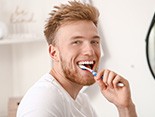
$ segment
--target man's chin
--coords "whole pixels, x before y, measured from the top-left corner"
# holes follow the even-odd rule
[[[95,82],[95,80],[93,79],[89,80],[91,79],[85,81],[81,81],[80,84],[84,86],[89,86],[94,84]]]
[[[68,78],[68,79],[73,82],[80,85],[85,86],[89,86],[94,84],[95,82],[96,81],[92,78],[86,79],[83,78],[79,79],[79,77],[77,78],[74,77],[74,79],[70,78],[72,79]]]
[[[64,70],[65,77],[72,82],[73,82],[80,85],[85,86],[89,86],[95,83],[95,81],[93,77],[93,76],[87,74],[83,74],[83,75],[74,71],[66,70]]]
[[[94,84],[95,82],[91,83],[88,83],[82,86],[90,86]]]

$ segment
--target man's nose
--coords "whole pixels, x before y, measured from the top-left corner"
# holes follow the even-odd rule
[[[90,43],[85,43],[83,46],[83,54],[89,56],[95,55],[94,54],[94,49],[92,44]]]

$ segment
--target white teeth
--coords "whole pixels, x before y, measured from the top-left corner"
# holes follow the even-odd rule
[[[77,64],[94,64],[94,61],[82,61]]]

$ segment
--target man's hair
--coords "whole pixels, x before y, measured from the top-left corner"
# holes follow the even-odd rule
[[[50,13],[50,17],[46,25],[45,26],[44,34],[45,34],[46,39],[49,45],[50,44],[55,45],[55,34],[60,27],[61,25],[74,21],[78,21],[82,20],[91,21],[97,26],[98,19],[99,15],[99,11],[93,6],[89,4],[77,2],[78,1],[70,1],[69,4],[62,4],[59,6],[54,6],[55,10],[52,11],[52,13]]]

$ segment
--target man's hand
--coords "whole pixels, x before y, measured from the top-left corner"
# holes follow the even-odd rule
[[[136,117],[136,114],[134,105],[132,101],[131,96],[130,89],[128,81],[121,76],[112,71],[108,70],[103,70],[97,73],[99,74],[95,77],[96,82],[99,84],[100,88],[100,89],[102,93],[108,101],[116,105],[117,108],[119,112],[120,116],[121,117]],[[121,83],[125,86],[120,86],[117,84]],[[132,111],[133,115],[130,114]]]

